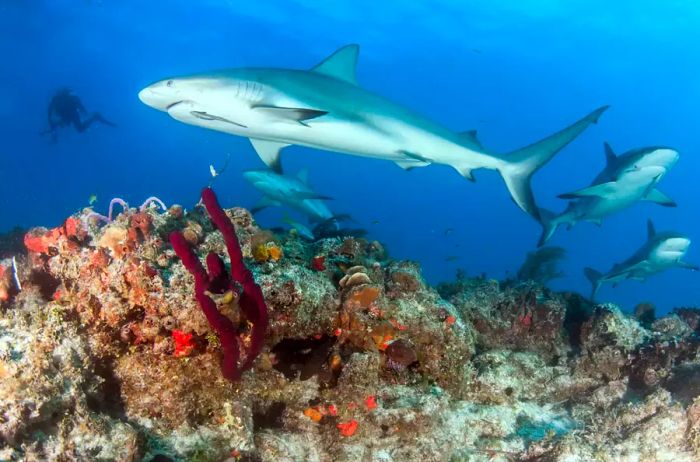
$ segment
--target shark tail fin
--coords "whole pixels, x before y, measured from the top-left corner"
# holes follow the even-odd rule
[[[540,212],[536,204],[530,183],[531,178],[535,172],[548,162],[551,158],[572,141],[593,123],[597,123],[598,119],[609,106],[604,106],[599,108],[565,128],[537,142],[506,155],[498,169],[506,184],[513,199],[520,208],[539,221],[540,217]]]
[[[546,209],[540,208],[539,211],[539,221],[542,227],[542,232],[539,240],[537,246],[541,247],[547,243],[547,242],[558,228],[561,223],[557,220],[558,216],[554,213]]]
[[[592,285],[591,295],[590,296],[591,300],[594,300],[598,290],[601,284],[602,273],[590,267],[584,268],[584,273],[587,278],[591,283]]]

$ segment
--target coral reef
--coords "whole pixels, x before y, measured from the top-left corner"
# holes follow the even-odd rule
[[[463,277],[434,289],[426,284],[416,263],[392,260],[380,242],[336,232],[311,241],[294,232],[277,233],[259,228],[247,209],[221,209],[208,188],[202,206],[187,211],[175,205],[167,209],[152,197],[137,209],[116,200],[125,210],[102,218],[87,208],[53,229],[34,228],[19,239],[14,234],[0,261],[0,460],[15,461],[422,461],[691,461],[700,459],[700,310],[686,306],[656,320],[652,305],[640,306],[632,317],[613,305],[597,305],[573,293],[555,293],[542,285],[556,273],[554,265],[534,266],[516,282]]]

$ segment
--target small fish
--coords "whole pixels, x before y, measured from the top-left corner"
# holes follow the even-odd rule
[[[455,261],[458,260],[459,257],[454,255],[450,255],[445,258],[444,261],[449,262]]]
[[[454,232],[454,228],[446,228],[444,231],[444,235],[447,235],[445,236],[452,234]]]
[[[225,163],[221,169],[217,171],[213,164],[209,164],[209,169],[211,177],[211,182],[210,180],[209,186],[211,186],[215,179],[223,173],[227,169],[231,156],[230,152],[229,154],[228,152]]]
[[[377,225],[381,222],[378,220],[374,220],[370,223],[373,225]]]
[[[98,199],[97,196],[98,195],[93,194],[89,196],[89,205],[92,205],[96,203]]]

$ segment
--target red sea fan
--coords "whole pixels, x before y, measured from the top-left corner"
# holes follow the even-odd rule
[[[228,275],[223,261],[220,256],[213,252],[209,253],[206,258],[206,270],[190,245],[179,231],[171,232],[170,241],[176,253],[195,280],[195,297],[211,326],[217,334],[223,348],[222,373],[228,379],[234,381],[239,380],[243,372],[251,368],[255,359],[261,353],[268,324],[268,312],[261,289],[255,282],[252,274],[244,264],[243,257],[234,226],[219,204],[215,194],[210,187],[202,190],[202,201],[214,226],[222,233],[231,263],[231,276]],[[241,343],[236,327],[230,319],[219,312],[215,302],[209,295],[215,293],[221,294],[229,291],[238,292],[238,305],[244,316],[252,325],[249,343],[245,351],[245,359],[240,363]]]

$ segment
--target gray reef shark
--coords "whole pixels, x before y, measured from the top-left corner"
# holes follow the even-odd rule
[[[278,206],[285,205],[306,215],[311,222],[323,222],[334,218],[332,213],[323,201],[331,199],[330,197],[319,195],[308,184],[306,170],[300,171],[296,177],[282,175],[268,169],[247,171],[243,173],[244,178],[250,182],[255,188],[262,192],[264,196],[253,209],[253,213],[270,206]]]
[[[346,45],[310,70],[262,68],[239,68],[165,79],[144,88],[139,94],[141,101],[181,122],[249,138],[262,161],[271,169],[281,172],[280,150],[290,145],[299,145],[325,150],[392,161],[405,169],[426,166],[434,163],[452,166],[463,176],[473,181],[472,171],[481,168],[499,171],[517,205],[535,218],[539,217],[529,180],[537,170],[599,118],[608,106],[601,107],[564,129],[540,141],[506,155],[498,155],[484,149],[473,130],[462,133],[456,133],[382,97],[361,88],[356,81],[356,66],[359,50],[358,45]]]
[[[604,283],[612,283],[614,288],[619,282],[630,279],[644,280],[649,276],[673,267],[685,268],[697,271],[699,267],[681,260],[687,252],[691,242],[687,236],[674,232],[666,232],[656,233],[653,223],[650,219],[647,224],[648,232],[648,240],[633,256],[621,263],[614,265],[611,270],[603,274],[591,268],[585,268],[584,273],[592,285],[591,299],[594,299],[599,287]]]
[[[655,187],[666,172],[674,166],[680,154],[675,150],[667,147],[650,147],[635,149],[618,156],[616,156],[609,144],[605,143],[606,165],[589,187],[573,192],[560,195],[560,198],[572,200],[564,211],[557,215],[545,209],[540,209],[540,222],[543,229],[538,246],[544,245],[551,237],[560,225],[567,224],[569,229],[582,220],[600,224],[602,219],[639,201],[648,201],[669,207],[676,207],[675,202]]]

